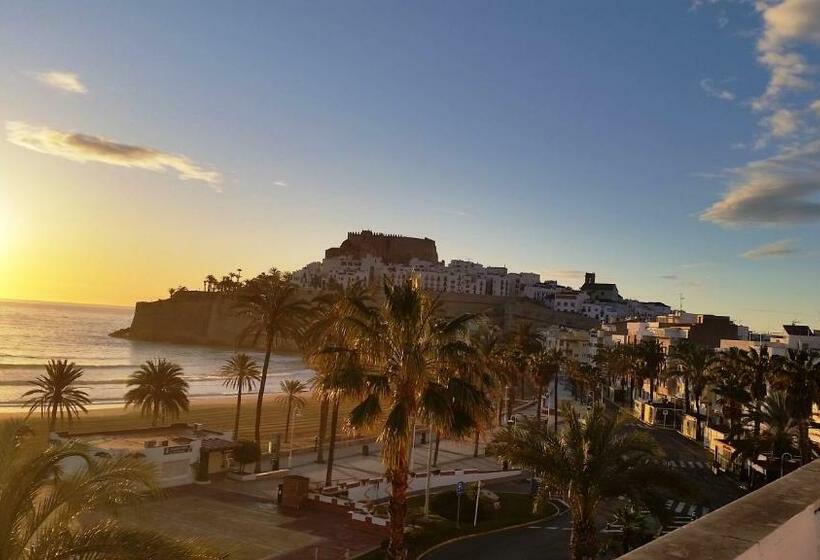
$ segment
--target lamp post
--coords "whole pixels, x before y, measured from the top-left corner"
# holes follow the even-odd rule
[[[292,461],[294,444],[295,419],[301,416],[301,411],[298,407],[294,407],[294,411],[292,415],[291,422],[290,445],[289,453],[288,458],[288,468],[290,469],[292,465]]]
[[[792,454],[788,452],[783,452],[785,453],[781,454],[780,461],[781,465],[780,466],[780,478],[782,478],[784,473],[784,459],[786,455],[788,455],[791,461],[793,458]]]
[[[509,423],[510,417],[510,413],[509,415],[510,409],[510,398],[509,394],[510,390],[510,385],[505,385],[504,400],[504,404],[505,412],[504,410],[505,421]]]

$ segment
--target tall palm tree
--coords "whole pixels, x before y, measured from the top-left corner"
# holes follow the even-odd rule
[[[96,459],[90,448],[79,442],[51,443],[44,449],[24,426],[11,420],[0,423],[0,560],[80,559],[105,559],[132,560],[170,558],[185,560],[210,560],[225,557],[209,551],[191,541],[178,541],[146,530],[125,528],[112,521],[89,521],[88,514],[96,512],[105,513],[111,507],[139,503],[148,494],[157,495],[152,468],[148,464],[133,458]],[[62,466],[67,462],[85,463],[85,468],[74,473],[66,474]]]
[[[521,400],[525,398],[525,390],[527,382],[531,379],[530,362],[531,357],[540,351],[543,346],[543,340],[531,322],[520,322],[510,334],[509,339],[509,345],[512,352],[511,357],[517,369],[520,395]]]
[[[536,412],[537,419],[541,420],[542,408],[542,396],[546,387],[547,387],[556,380],[561,366],[561,361],[557,359],[554,351],[544,348],[539,352],[530,356],[530,370],[533,380],[533,382],[537,389],[538,397]]]
[[[744,365],[745,357],[745,352],[737,348],[731,348],[720,353],[717,363],[712,369],[712,389],[717,397],[717,403],[721,405],[724,416],[728,419],[729,427],[729,439],[735,439],[739,437],[741,429],[741,417],[745,405],[752,399],[748,389],[750,382],[748,371]]]
[[[596,512],[604,500],[623,495],[654,512],[663,510],[662,497],[666,491],[685,492],[686,488],[682,480],[659,461],[662,453],[657,443],[647,433],[629,428],[625,421],[607,416],[602,405],[596,404],[584,419],[568,402],[562,408],[562,415],[566,420],[566,430],[556,434],[535,420],[525,420],[515,426],[505,428],[498,432],[490,448],[490,452],[511,463],[530,470],[544,481],[537,496],[537,500],[545,500],[552,492],[564,495],[572,516],[570,550],[573,560],[585,560],[595,558],[598,551],[597,532],[595,525]]]
[[[221,373],[223,380],[223,385],[227,388],[237,391],[237,398],[233,437],[236,442],[239,438],[239,426],[241,410],[241,402],[243,390],[248,391],[252,391],[259,380],[260,376],[260,369],[257,363],[248,355],[244,353],[235,353],[226,363],[221,369]]]
[[[641,341],[638,347],[638,354],[640,361],[640,367],[641,377],[650,381],[650,403],[654,401],[655,386],[664,369],[666,360],[666,356],[660,343],[656,339],[648,338]]]
[[[789,349],[787,359],[780,361],[775,377],[775,386],[786,392],[786,402],[791,415],[797,423],[798,433],[798,440],[803,464],[813,461],[812,446],[808,433],[809,424],[812,416],[812,407],[820,401],[820,355],[802,350]]]
[[[750,388],[750,395],[754,403],[755,416],[753,420],[753,433],[755,437],[760,436],[761,420],[761,409],[764,400],[767,394],[767,387],[774,371],[774,363],[769,355],[768,348],[764,346],[759,352],[754,348],[750,348],[744,355],[743,364],[746,368],[751,378]]]
[[[475,430],[477,422],[472,413],[478,404],[487,402],[481,393],[472,383],[458,376],[443,377],[441,373],[454,353],[465,351],[467,330],[476,321],[474,316],[464,315],[448,320],[436,319],[441,304],[421,290],[416,277],[397,284],[384,282],[384,303],[378,307],[362,307],[355,309],[340,322],[344,336],[345,348],[330,351],[357,363],[358,367],[351,367],[343,373],[345,392],[360,401],[349,413],[348,424],[353,429],[376,427],[382,444],[382,455],[392,490],[389,505],[391,523],[388,558],[402,560],[407,557],[404,540],[409,468],[409,456],[413,427],[417,422],[446,428],[446,434],[463,435]]]
[[[690,392],[695,402],[696,440],[701,441],[702,437],[700,413],[700,407],[703,394],[711,379],[711,371],[717,360],[714,350],[706,346],[693,343],[687,340],[679,343],[673,348],[671,357],[673,362],[679,369],[679,373],[683,379],[688,401],[688,393]],[[688,412],[688,402],[686,406]]]
[[[345,330],[342,319],[361,309],[368,309],[371,304],[370,295],[363,284],[356,283],[346,287],[336,286],[314,299],[310,312],[310,321],[300,337],[300,345],[306,363],[316,372],[311,382],[311,389],[320,397],[325,413],[325,420],[320,422],[317,462],[320,462],[329,415],[329,438],[325,485],[332,485],[336,442],[338,433],[339,407],[341,399],[349,388],[345,383],[349,377],[346,373],[358,367],[358,362],[347,354],[335,350],[345,348]]]
[[[159,420],[165,421],[166,417],[177,418],[182,411],[188,411],[189,407],[188,391],[189,385],[183,378],[183,369],[177,364],[162,358],[154,360],[148,360],[137,370],[128,377],[127,386],[131,387],[125,394],[125,406],[140,405],[142,415],[150,415],[152,419],[152,426],[156,426]]]
[[[791,415],[788,398],[784,391],[773,391],[766,396],[761,403],[760,410],[752,413],[745,419],[764,426],[762,433],[754,434],[748,438],[736,440],[733,444],[736,450],[735,455],[745,459],[754,460],[761,454],[770,455],[772,459],[776,459],[786,453],[795,454],[800,451],[795,445],[797,433],[797,424]]]
[[[240,341],[249,340],[255,345],[260,339],[264,340],[265,354],[258,390],[254,434],[255,441],[261,445],[261,426],[262,410],[270,358],[276,343],[284,339],[298,340],[301,327],[309,309],[308,304],[298,295],[298,287],[285,275],[275,269],[271,269],[268,273],[264,273],[248,281],[237,296],[237,312],[248,320],[248,324],[240,336]],[[257,471],[262,467],[257,463]]]
[[[482,322],[478,328],[469,334],[469,343],[472,349],[471,355],[472,365],[471,371],[473,383],[489,401],[491,395],[495,393],[500,383],[500,378],[498,374],[499,342],[498,329],[487,322]],[[486,406],[476,415],[477,423],[474,439],[474,457],[478,457],[481,433],[492,427],[493,417],[492,406]]]
[[[39,377],[30,383],[36,387],[24,393],[25,405],[29,407],[29,415],[39,408],[41,417],[48,416],[48,428],[50,432],[55,430],[58,414],[61,421],[67,416],[69,424],[82,412],[87,412],[86,405],[91,403],[87,393],[75,385],[83,373],[83,369],[66,360],[49,360],[45,367],[46,374]]]
[[[291,414],[295,405],[297,410],[301,410],[305,404],[305,399],[300,395],[308,391],[308,386],[303,381],[292,379],[280,380],[280,387],[282,394],[281,399],[286,401],[287,405],[287,411],[285,433],[285,443],[290,441]]]

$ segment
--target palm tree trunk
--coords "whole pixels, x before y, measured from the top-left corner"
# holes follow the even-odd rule
[[[256,407],[255,426],[254,433],[255,441],[261,448],[261,423],[263,399],[264,397],[266,381],[273,344],[273,336],[268,336],[266,343],[266,350],[260,382]],[[256,462],[255,472],[261,472],[261,461]]]
[[[233,437],[234,441],[238,441],[239,431],[239,426],[241,405],[242,391],[242,385],[240,382],[238,389],[236,409],[235,419],[234,426],[234,433]]]
[[[689,381],[688,377],[684,376],[684,402],[685,414],[688,414],[690,410],[690,396]]]
[[[798,420],[798,436],[801,458],[801,465],[805,465],[811,461],[811,450],[808,432],[808,421],[805,417]]]
[[[498,424],[499,426],[503,426],[504,404],[504,398],[503,394],[499,397],[498,412]]]
[[[696,440],[700,443],[702,443],[701,429],[700,408],[700,395],[695,395],[695,402],[696,408],[695,412],[696,424]]]
[[[335,452],[336,436],[338,420],[339,399],[337,396],[334,400],[333,405],[330,424],[330,435],[325,483],[326,486],[330,486],[332,483],[333,465]]]
[[[285,431],[285,443],[288,443],[290,440],[290,426],[291,422],[292,402],[292,396],[289,395],[287,402],[287,413]]]
[[[654,402],[654,396],[655,382],[654,378],[649,377],[651,378],[649,379],[650,385],[650,395],[649,402],[652,403]]]
[[[436,431],[435,443],[435,447],[433,461],[433,466],[437,466],[439,451],[439,447],[440,443],[441,433],[440,431]]]
[[[475,432],[474,447],[474,451],[473,455],[474,457],[478,457],[479,453],[480,435],[480,430],[476,428]]]
[[[584,519],[580,516],[573,515],[570,545],[570,552],[572,560],[592,560],[597,557],[598,548],[597,541],[597,534],[593,519]]]
[[[56,427],[57,411],[57,406],[55,402],[51,407],[51,411],[49,415],[49,432],[54,432]]]
[[[554,379],[554,393],[553,397],[554,403],[554,409],[555,419],[554,423],[555,433],[558,434],[558,402],[559,380],[559,376],[557,372]]]
[[[389,544],[386,557],[391,560],[406,560],[407,556],[404,540],[405,521],[407,508],[406,504],[408,485],[408,440],[397,445],[394,467],[388,471],[388,477],[391,483],[392,492],[389,503],[390,520],[389,533]]]
[[[537,401],[536,415],[538,420],[541,421],[542,411],[542,404],[543,386],[539,385],[537,391],[538,394],[536,395]]]
[[[317,454],[316,463],[320,464],[325,462],[324,457],[324,442],[327,429],[329,410],[329,401],[326,396],[322,396],[321,401],[320,408],[319,431],[317,441]]]
[[[762,402],[759,398],[755,402],[754,430],[754,434],[755,438],[759,437],[761,428],[761,406]]]

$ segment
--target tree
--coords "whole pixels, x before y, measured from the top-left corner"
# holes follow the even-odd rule
[[[45,449],[26,427],[14,421],[0,422],[0,557],[4,560],[80,559],[155,560],[170,558],[185,560],[210,560],[224,557],[198,546],[194,542],[171,539],[150,531],[125,528],[110,520],[93,521],[95,512],[104,513],[111,507],[140,503],[147,494],[156,496],[158,492],[150,465],[134,458],[96,459],[88,447],[79,442],[50,443]],[[66,461],[83,463],[86,467],[73,473],[65,473],[63,467]]]
[[[347,423],[351,429],[374,427],[378,430],[386,472],[392,490],[389,504],[390,520],[389,559],[401,560],[407,557],[404,540],[409,468],[409,454],[414,424],[419,422],[445,429],[448,434],[465,435],[476,428],[477,422],[471,413],[486,400],[478,388],[460,376],[443,377],[441,373],[453,355],[465,350],[467,330],[476,321],[473,315],[463,315],[447,320],[436,318],[441,308],[438,299],[433,299],[421,289],[416,277],[397,284],[384,280],[384,303],[377,307],[358,307],[340,321],[345,343],[342,348],[326,350],[344,358],[351,365],[340,374],[345,393],[354,397],[360,402],[350,411]]]
[[[546,387],[555,381],[559,373],[562,361],[559,355],[553,350],[543,349],[530,357],[530,369],[534,384],[537,388],[537,399],[538,397],[536,412],[537,419],[541,420],[542,406],[542,396]]]
[[[285,432],[285,442],[290,442],[290,437],[291,418],[294,405],[299,411],[305,406],[305,399],[300,395],[308,391],[308,387],[303,381],[292,379],[280,380],[280,388],[282,392],[281,399],[286,401],[287,405],[287,412]]]
[[[261,424],[262,410],[270,358],[276,342],[285,339],[298,340],[300,331],[309,308],[308,303],[299,297],[297,286],[291,282],[289,278],[276,269],[271,269],[270,273],[264,273],[249,281],[237,295],[237,312],[248,320],[248,324],[239,337],[240,342],[250,339],[252,344],[256,345],[260,339],[264,340],[265,354],[258,390],[254,432],[255,441],[261,445]],[[257,464],[257,470],[261,469],[261,465]]]
[[[742,361],[751,379],[750,388],[750,396],[754,402],[753,433],[755,437],[760,436],[761,420],[761,407],[767,394],[767,386],[769,381],[773,374],[774,368],[774,361],[769,357],[768,348],[764,346],[759,352],[755,348],[751,348],[745,353]]]
[[[330,437],[329,441],[325,485],[331,485],[335,455],[335,446],[337,438],[340,400],[351,387],[346,385],[346,380],[351,377],[346,373],[360,366],[352,355],[342,350],[346,350],[344,318],[356,314],[358,310],[369,309],[371,303],[369,294],[362,284],[356,283],[345,288],[337,286],[315,298],[310,313],[310,322],[300,338],[300,345],[306,363],[316,372],[311,382],[311,388],[321,399],[326,420],[320,420],[317,463],[320,459],[328,412],[330,416]]]
[[[700,411],[701,399],[711,378],[711,370],[717,361],[714,350],[706,346],[695,344],[687,340],[680,342],[673,347],[671,358],[674,364],[679,368],[679,372],[684,381],[685,391],[687,395],[687,412],[688,410],[688,395],[690,391],[695,402],[696,438],[700,442],[702,438]]]
[[[530,360],[532,356],[541,351],[543,346],[543,342],[541,337],[531,322],[519,322],[511,333],[508,341],[511,353],[510,357],[517,370],[517,375],[521,399],[525,399],[525,390],[527,381],[531,380],[530,364]]]
[[[137,370],[128,377],[127,386],[131,387],[126,393],[124,398],[126,407],[133,405],[140,406],[142,416],[150,415],[152,419],[152,426],[156,426],[160,419],[164,422],[166,417],[177,418],[182,411],[188,411],[189,407],[188,391],[189,385],[183,378],[183,369],[177,364],[162,358],[155,360],[148,360]]]
[[[766,428],[760,433],[752,433],[752,437],[736,440],[733,444],[736,450],[734,454],[748,460],[756,460],[759,455],[764,454],[776,459],[786,453],[795,454],[800,450],[794,445],[797,433],[797,425],[790,412],[789,403],[786,393],[782,391],[775,391],[768,394],[762,401],[759,412],[755,411],[745,419],[759,425],[762,423]]]
[[[570,549],[572,560],[585,560],[595,558],[598,551],[597,530],[595,526],[595,515],[601,503],[607,499],[624,496],[654,512],[663,510],[663,494],[669,490],[685,493],[687,489],[679,476],[670,470],[659,460],[662,453],[657,443],[644,432],[630,428],[625,421],[607,416],[602,405],[595,404],[586,418],[581,418],[578,413],[568,402],[562,406],[562,415],[566,420],[566,430],[556,434],[537,421],[528,419],[499,431],[490,447],[490,452],[511,463],[530,470],[543,480],[536,500],[546,500],[551,492],[562,494],[569,506],[572,517]]]
[[[797,422],[798,438],[802,464],[813,461],[812,446],[808,433],[809,425],[812,415],[812,408],[820,399],[820,356],[803,350],[797,350],[789,349],[787,359],[780,361],[775,375],[774,386],[786,392],[786,403],[791,416]]]
[[[91,403],[87,393],[77,386],[77,382],[83,374],[83,369],[66,360],[49,360],[45,367],[47,373],[30,382],[35,388],[23,393],[24,405],[29,407],[29,415],[39,408],[41,417],[48,416],[48,430],[51,432],[55,430],[58,414],[61,420],[67,417],[70,425],[75,417],[79,417],[80,412],[87,413],[86,405]]]
[[[731,348],[720,353],[718,360],[712,371],[712,389],[717,397],[717,403],[721,405],[724,415],[728,420],[730,441],[740,436],[741,426],[740,421],[744,406],[752,399],[748,387],[750,381],[747,370],[744,365],[744,352],[737,348]]]
[[[650,383],[650,396],[649,401],[654,403],[654,397],[655,385],[665,366],[666,358],[663,348],[657,340],[653,338],[645,338],[637,347],[637,354],[639,361],[640,378],[644,379],[648,379]]]
[[[254,464],[258,462],[260,458],[260,447],[255,441],[247,440],[240,440],[238,446],[233,453],[233,457],[240,465],[240,473],[244,473],[246,464]]]
[[[220,370],[223,380],[223,385],[227,388],[237,391],[237,399],[233,437],[234,441],[238,440],[241,409],[241,402],[243,390],[252,391],[259,380],[260,376],[260,370],[258,364],[248,355],[244,353],[235,353]]]

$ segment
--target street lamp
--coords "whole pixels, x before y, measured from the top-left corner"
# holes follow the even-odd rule
[[[792,454],[788,452],[783,452],[785,453],[781,454],[780,461],[781,465],[780,466],[780,476],[782,479],[784,472],[784,458],[787,454],[789,456],[790,460],[794,458],[793,457]]]
[[[291,422],[290,445],[289,453],[288,458],[288,468],[290,469],[292,465],[292,461],[294,445],[295,419],[301,416],[301,411],[298,407],[294,407],[294,411],[292,415]]]

